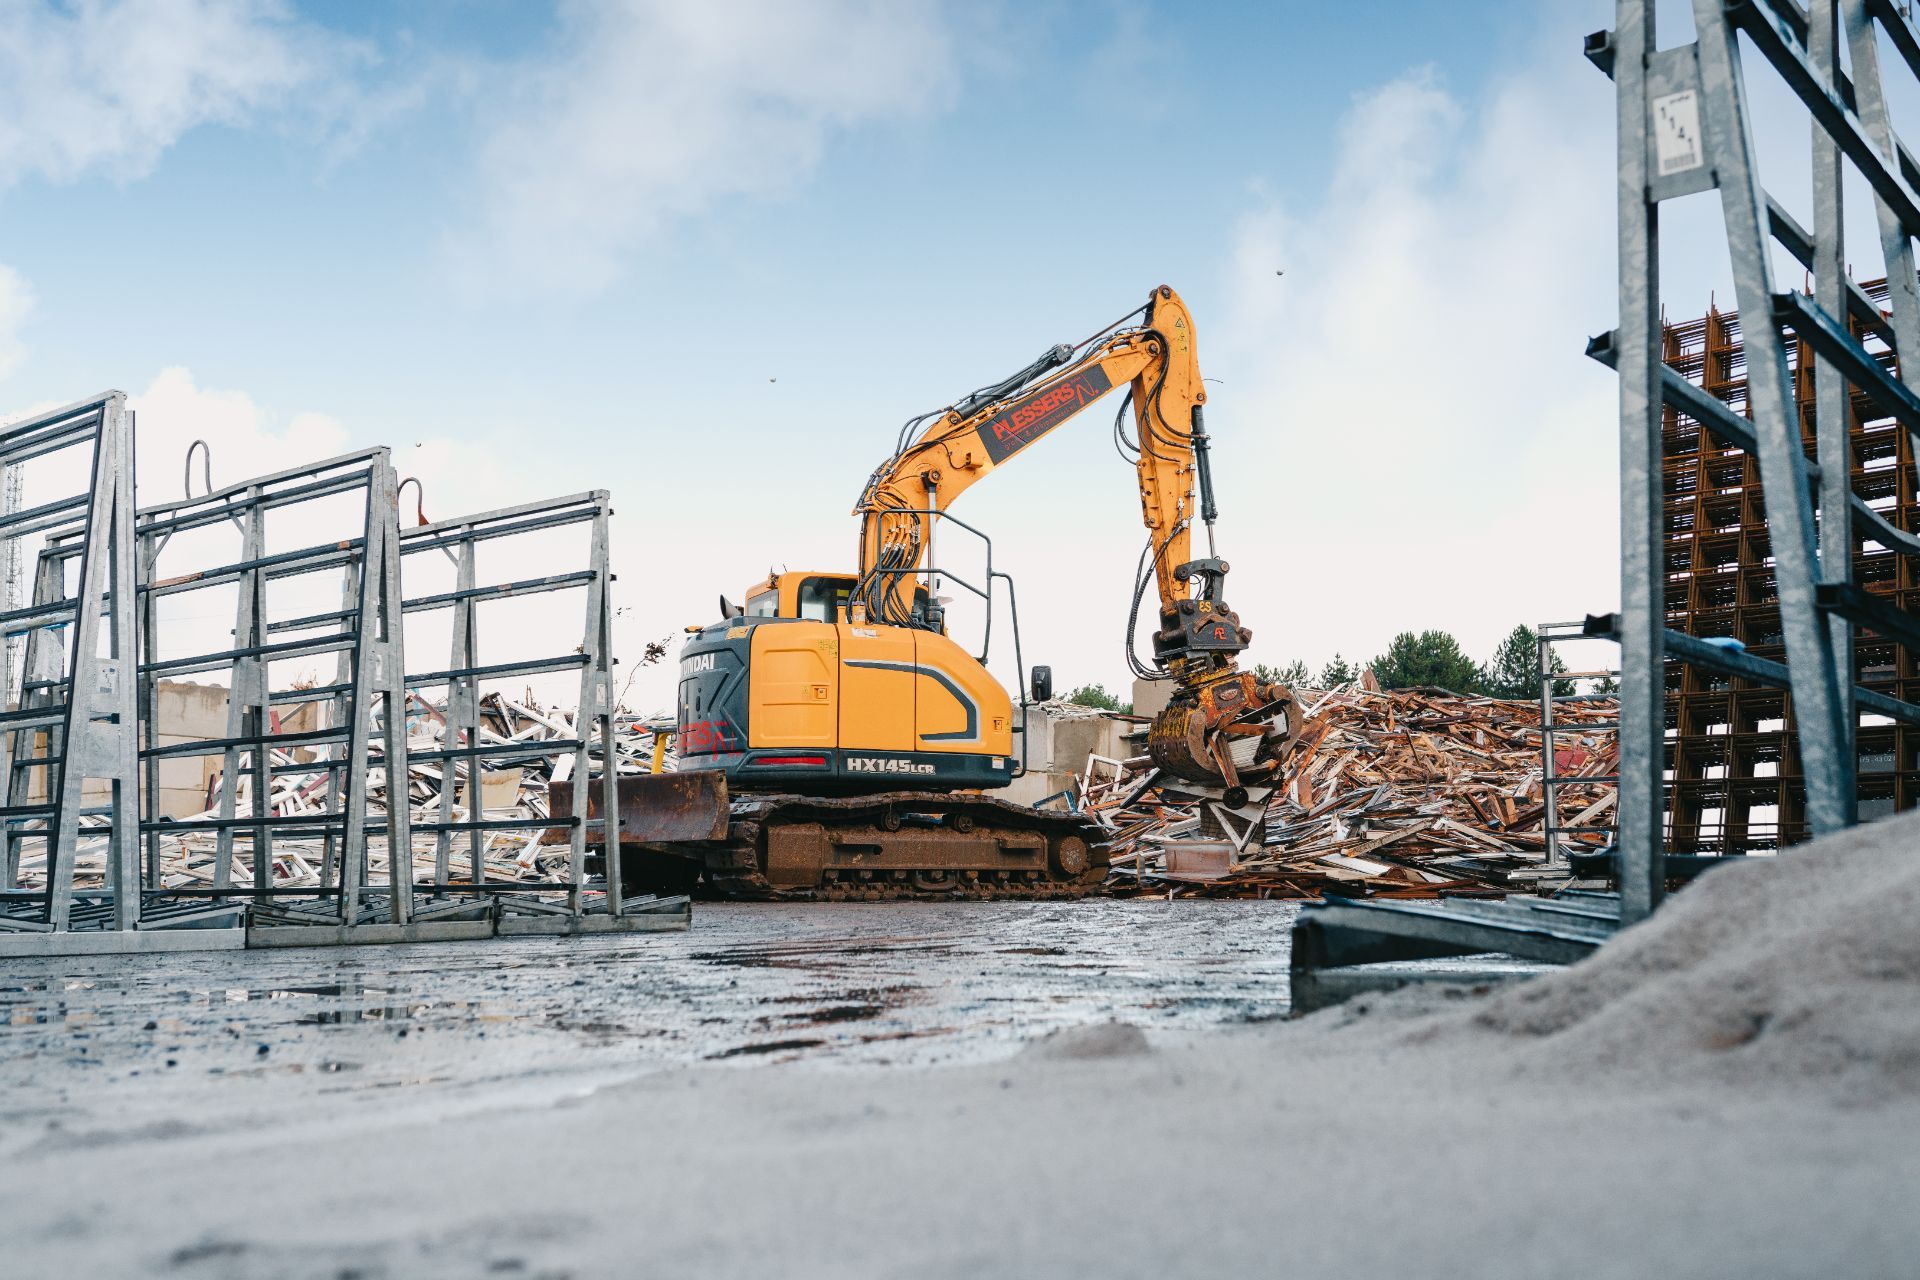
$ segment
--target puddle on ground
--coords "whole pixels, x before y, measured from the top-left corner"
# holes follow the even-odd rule
[[[1295,907],[1273,902],[1092,901],[1049,903],[701,904],[690,933],[579,939],[503,939],[472,943],[12,961],[0,998],[0,1085],[40,1091],[49,1103],[99,1095],[94,1083],[198,1080],[219,1090],[323,1081],[327,1093],[459,1086],[716,1062],[747,1069],[775,1061],[834,1066],[970,1061],[1005,1056],[1025,1040],[1060,1027],[1120,1017],[1152,1031],[1183,1031],[1277,1019],[1287,1008],[1287,938]]]

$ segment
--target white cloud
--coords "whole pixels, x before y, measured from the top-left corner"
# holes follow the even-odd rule
[[[1256,631],[1256,658],[1371,657],[1400,629],[1446,627],[1481,656],[1515,623],[1557,620],[1612,606],[1617,596],[1616,380],[1581,354],[1585,336],[1614,323],[1613,104],[1608,84],[1556,48],[1533,69],[1495,81],[1481,98],[1464,101],[1430,70],[1415,71],[1357,99],[1339,127],[1336,167],[1323,200],[1275,200],[1240,225],[1225,316],[1208,320],[1208,371],[1223,381],[1216,402],[1223,458],[1222,501],[1236,573],[1232,596]],[[1277,616],[1252,602],[1283,602]]]
[[[136,414],[136,473],[140,482],[139,504],[143,506],[181,498],[186,450],[194,440],[205,440],[209,447],[213,488],[219,488],[245,479],[347,451],[349,436],[341,424],[319,413],[302,412],[276,428],[269,414],[245,392],[200,387],[187,368],[174,367],[163,370],[143,391],[129,396],[129,406]],[[196,459],[193,478],[194,493],[204,492],[203,473]]]
[[[346,453],[362,444],[337,419],[311,410],[287,415],[260,404],[246,392],[202,387],[185,368],[169,368],[128,401],[136,416],[136,464],[142,508],[181,497],[187,449],[195,439],[210,444],[212,487],[220,488]],[[431,436],[417,441],[389,438],[396,472],[422,481],[422,497],[410,487],[402,496],[401,524],[411,526],[421,508],[429,520],[444,520],[563,492],[528,473],[529,461],[484,441]],[[495,662],[570,654],[583,639],[584,599],[578,590],[482,605],[481,660]],[[529,579],[586,567],[587,532],[583,527],[482,544],[475,561],[481,584]],[[266,515],[267,549],[275,553],[360,535],[364,503],[356,493],[285,508]],[[169,598],[159,618],[166,651],[175,653],[222,648],[231,619],[232,599],[215,590]],[[173,536],[162,553],[161,577],[232,561],[238,554],[237,531],[222,525]],[[268,589],[268,617],[304,616],[338,607],[338,575],[330,572],[271,582]],[[450,665],[450,612],[438,611],[409,616],[406,633],[408,669],[417,673]],[[453,564],[442,552],[431,551],[403,558],[403,590],[411,598],[454,588]],[[547,702],[571,705],[577,697],[577,674],[513,680],[514,697],[524,685]],[[275,680],[325,673],[332,659],[300,659],[274,671]],[[197,459],[190,480],[195,495],[207,490]]]
[[[207,122],[237,123],[286,100],[294,90],[325,80],[334,41],[298,21],[279,0],[78,0],[67,6],[13,0],[0,11],[0,186],[33,174],[65,182],[97,169],[123,180],[143,176],[184,132]]]
[[[576,0],[566,6],[556,51],[509,74],[480,157],[480,222],[454,243],[459,269],[478,286],[491,282],[586,290],[604,285],[630,252],[663,227],[730,197],[775,195],[811,172],[836,132],[920,112],[941,98],[952,77],[952,55],[945,17],[937,4],[831,0],[807,5],[765,0],[723,5],[689,5],[666,0]]]
[[[1614,606],[1618,596],[1616,378],[1583,355],[1585,339],[1615,319],[1612,91],[1562,37],[1473,97],[1454,92],[1431,71],[1413,71],[1356,98],[1339,123],[1333,171],[1291,179],[1282,199],[1255,194],[1231,244],[1221,246],[1221,281],[1177,281],[1195,307],[1209,407],[1222,512],[1220,552],[1234,564],[1227,595],[1255,634],[1253,660],[1372,658],[1402,629],[1447,628],[1481,659],[1515,623],[1568,619]],[[1126,688],[1119,638],[1141,537],[1129,469],[1100,444],[1106,419],[1100,412],[1034,446],[1021,476],[968,492],[963,518],[997,534],[996,565],[1019,578],[1024,658],[1053,665],[1058,680]],[[698,597],[671,574],[647,586],[648,598],[674,593],[683,618],[709,616],[711,592],[739,585],[700,579]],[[648,705],[668,705],[672,673],[643,676]],[[955,634],[971,647],[980,629],[966,604],[955,607]],[[1010,656],[1004,613],[995,619],[996,661]],[[723,563],[731,552],[722,530],[702,549]],[[953,569],[972,563],[956,541],[941,558]],[[794,547],[769,545],[765,554],[807,564]],[[1073,591],[1057,588],[1060,566],[1072,565]],[[824,565],[846,560],[830,542]],[[994,669],[1011,686],[1010,664]]]

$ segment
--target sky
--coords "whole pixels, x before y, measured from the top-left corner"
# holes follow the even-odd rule
[[[635,710],[672,705],[672,664],[634,671],[643,644],[704,621],[771,568],[853,569],[856,495],[905,420],[1019,368],[1053,343],[1079,340],[1171,283],[1192,307],[1209,398],[1229,590],[1262,662],[1372,657],[1399,631],[1443,627],[1482,657],[1516,624],[1571,619],[1618,605],[1615,380],[1581,355],[1586,337],[1615,324],[1612,91],[1580,55],[1581,36],[1611,23],[1605,0],[1218,4],[587,0],[401,0],[303,5],[265,0],[0,0],[0,416],[122,387],[139,410],[141,504],[179,498],[186,443],[209,439],[216,485],[365,445],[389,445],[432,519],[596,487],[613,493],[618,652]],[[1098,409],[1056,431],[954,508],[993,536],[994,565],[1018,582],[1022,652],[1063,684],[1127,685],[1122,632],[1142,534],[1133,480]],[[1676,215],[1667,293],[1682,316],[1727,296],[1716,216]],[[992,656],[1013,683],[1003,618]]]

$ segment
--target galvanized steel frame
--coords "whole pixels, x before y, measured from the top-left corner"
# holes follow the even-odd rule
[[[439,750],[414,753],[413,759],[442,763],[437,819],[415,827],[437,836],[433,883],[415,887],[435,899],[425,910],[458,906],[473,893],[514,895],[501,904],[519,912],[539,912],[539,896],[565,891],[565,916],[577,920],[600,909],[616,921],[625,914],[617,851],[618,798],[612,686],[609,520],[611,509],[608,491],[595,490],[412,527],[400,533],[401,557],[440,550],[455,566],[455,590],[404,600],[407,615],[447,609],[453,612],[448,668],[406,676],[408,689],[445,685],[447,737]],[[584,590],[582,638],[573,653],[485,665],[479,659],[482,631],[478,606],[488,601],[573,589]],[[514,745],[482,743],[481,682],[572,669],[580,671],[575,737]],[[573,754],[572,812],[543,819],[486,818],[483,805],[485,764],[563,753]],[[482,543],[583,524],[590,525],[586,568],[522,580],[483,584],[478,581],[475,552]],[[482,848],[488,832],[557,828],[568,831],[568,876],[564,881],[487,884]],[[604,886],[590,885],[585,863],[592,753],[597,741],[603,764],[599,796],[600,825],[608,851]],[[469,806],[466,818],[455,817],[456,779],[462,762],[467,770]],[[467,880],[452,880],[454,838],[467,836]],[[589,901],[589,889],[604,887],[604,905]]]
[[[495,748],[475,742],[442,755],[478,760],[570,750],[583,780],[599,747],[606,830],[618,827],[612,684],[608,495],[601,490],[410,529],[407,552],[448,549],[462,569],[456,592],[402,603],[396,479],[387,449],[363,450],[135,511],[132,414],[117,390],[0,429],[0,478],[18,464],[74,445],[93,448],[88,492],[27,509],[0,511],[0,536],[45,533],[32,606],[0,609],[0,633],[27,636],[22,707],[0,711],[0,874],[0,956],[439,940],[534,932],[644,932],[688,927],[686,898],[624,898],[614,857],[603,885],[585,879],[588,790],[576,786],[573,814],[527,822],[424,824],[437,835],[439,875],[421,891],[444,896],[453,832],[509,825],[569,828],[569,879],[555,884],[484,886],[491,892],[565,893],[564,907],[532,897],[508,912],[486,895],[466,909],[441,901],[417,913],[412,879],[403,611],[453,607],[458,617],[452,668],[414,676],[412,685],[447,684],[472,734],[481,679],[578,667],[582,733],[574,741]],[[293,818],[239,814],[229,784],[217,818],[161,820],[158,764],[166,757],[220,754],[227,781],[246,773],[264,797],[277,773],[326,774],[325,811]],[[585,624],[577,653],[526,663],[475,665],[478,601],[574,586],[586,588]],[[591,523],[589,567],[573,574],[478,587],[472,551],[483,540],[584,522]],[[162,745],[157,739],[157,688],[162,677],[225,669],[229,680],[229,720],[223,739]],[[233,644],[219,651],[160,659],[159,598],[221,585],[238,587]],[[365,497],[360,537],[269,554],[264,513],[302,502],[355,492]],[[159,553],[177,531],[232,522],[242,533],[239,560],[158,579]],[[219,833],[217,884],[207,891],[182,890],[161,884],[161,840],[199,827]],[[267,582],[339,569],[343,587],[339,610],[268,621]],[[291,831],[325,840],[324,872],[318,889],[290,891],[271,885],[271,836]],[[319,688],[272,691],[267,672],[275,659],[336,653],[335,682]],[[16,891],[23,825],[47,821],[50,877],[43,891]],[[320,701],[332,708],[332,724],[302,733],[272,733],[274,705]],[[107,884],[76,892],[73,869],[82,834],[109,842]],[[254,883],[233,885],[229,871],[235,830],[254,832]],[[372,884],[367,859],[369,834],[384,833],[390,854],[388,884]],[[391,800],[386,816],[368,819],[369,775],[384,766]],[[96,811],[81,809],[85,781],[108,780],[111,802]],[[50,770],[48,803],[27,805],[27,774]],[[315,761],[272,764],[272,747],[316,747]],[[64,587],[77,560],[80,589],[69,598]],[[45,732],[46,750],[33,756],[32,735]]]
[[[1558,791],[1561,786],[1591,786],[1612,783],[1616,788],[1616,808],[1618,804],[1618,775],[1560,778],[1554,742],[1557,732],[1618,730],[1618,721],[1603,725],[1588,721],[1561,726],[1553,714],[1559,704],[1605,695],[1580,694],[1564,695],[1555,693],[1557,683],[1571,679],[1603,677],[1618,680],[1619,671],[1570,673],[1554,670],[1555,646],[1562,642],[1590,639],[1583,622],[1543,623],[1536,630],[1541,725],[1543,828],[1545,842],[1542,869],[1552,871],[1565,871],[1570,863],[1560,837],[1575,830],[1559,826],[1557,805]],[[1582,831],[1617,833],[1618,824],[1578,828]]]
[[[1854,699],[1847,643],[1850,624],[1889,627],[1880,609],[1863,609],[1852,587],[1852,516],[1864,507],[1848,488],[1845,375],[1915,432],[1920,432],[1920,399],[1848,334],[1842,319],[1858,309],[1858,289],[1845,279],[1839,158],[1849,159],[1874,192],[1894,291],[1893,344],[1901,355],[1920,349],[1920,315],[1909,236],[1920,232],[1920,170],[1892,133],[1877,72],[1876,25],[1920,74],[1920,38],[1889,0],[1837,0],[1852,58],[1852,81],[1841,73],[1834,0],[1818,0],[1811,17],[1790,0],[1693,0],[1696,43],[1663,50],[1655,47],[1655,0],[1616,0],[1616,30],[1589,38],[1587,55],[1616,82],[1618,140],[1619,330],[1598,344],[1620,375],[1622,616],[1620,839],[1622,920],[1631,924],[1657,907],[1664,887],[1665,577],[1662,495],[1662,407],[1667,402],[1758,456],[1777,573],[1781,621],[1810,821],[1816,835],[1840,829],[1855,821]],[[1658,207],[1665,200],[1718,188],[1744,331],[1752,424],[1731,430],[1710,407],[1702,414],[1662,364]],[[1815,228],[1807,233],[1766,193],[1757,171],[1741,63],[1742,33],[1806,106],[1814,123]],[[1815,348],[1823,385],[1816,412],[1817,468],[1805,457],[1781,325]],[[1815,299],[1777,289],[1770,256],[1775,241],[1801,261],[1819,282]],[[1824,522],[1813,515],[1816,482]],[[1911,534],[1891,544],[1912,551]]]
[[[141,754],[150,787],[141,831],[147,842],[150,876],[158,873],[161,836],[199,829],[217,832],[216,895],[230,889],[234,833],[252,832],[255,914],[269,905],[290,923],[357,925],[373,921],[408,923],[411,836],[406,805],[390,806],[384,818],[368,819],[372,737],[378,724],[387,776],[407,777],[395,474],[387,448],[361,450],[140,510],[137,523],[144,603],[141,684],[147,736]],[[228,675],[228,723],[224,739],[162,746],[157,740],[157,685],[161,678],[223,669]],[[232,648],[162,660],[158,599],[230,584],[238,588]],[[215,754],[223,756],[220,814],[215,818],[176,822],[160,818],[157,764],[162,757]],[[266,513],[341,495],[361,496],[361,536],[268,553]],[[153,577],[166,542],[178,532],[229,523],[241,529],[239,560],[163,579]],[[272,580],[324,573],[334,568],[343,576],[341,609],[277,621],[267,619],[266,590]],[[271,882],[272,840],[277,831],[321,836],[325,850],[320,886],[308,895],[280,895]],[[266,803],[275,774],[327,775],[327,803],[321,814],[275,817]],[[334,684],[272,692],[268,676],[272,662],[329,653],[338,654]],[[299,734],[273,733],[273,706],[325,701],[331,711],[331,726]],[[390,880],[382,903],[371,885],[368,832],[385,835]],[[272,765],[271,750],[297,746],[317,748],[321,758],[307,764]],[[237,781],[243,766],[252,780],[252,814],[237,814]],[[289,633],[311,633],[290,641],[272,637]]]
[[[0,816],[1,929],[64,933],[76,923],[74,875],[84,816],[107,820],[86,832],[107,842],[105,892],[88,895],[84,923],[129,931],[141,923],[136,817],[135,602],[132,417],[123,392],[112,391],[0,428],[0,471],[72,448],[91,448],[86,491],[9,513],[0,522],[0,532],[10,540],[72,524],[71,555],[78,558],[77,590],[66,595],[65,556],[41,556],[32,605],[0,613],[0,630],[27,635],[18,708],[8,712],[0,690],[0,781],[7,802]],[[37,895],[19,893],[18,867],[26,822],[45,822],[47,883]],[[83,808],[87,780],[107,782],[107,802],[98,813]],[[43,804],[27,804],[28,774],[36,768],[47,771]],[[38,731],[46,732],[46,755],[36,757],[32,740]]]

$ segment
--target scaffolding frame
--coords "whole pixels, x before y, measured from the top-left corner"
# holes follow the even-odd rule
[[[140,753],[147,795],[140,830],[146,845],[149,892],[157,896],[201,896],[260,927],[407,925],[411,903],[404,879],[392,873],[410,849],[409,815],[404,804],[370,820],[368,800],[376,725],[387,775],[406,777],[396,483],[388,449],[361,450],[144,509],[137,516],[142,593],[140,694],[145,734]],[[157,692],[160,679],[225,670],[228,685],[226,737],[163,745],[158,740]],[[237,587],[232,647],[163,659],[159,600],[228,585]],[[361,536],[272,553],[267,550],[267,513],[342,495],[362,496]],[[164,759],[216,755],[222,758],[219,815],[178,821],[160,816],[159,764]],[[238,560],[157,579],[159,556],[175,534],[226,523],[241,530]],[[169,890],[159,883],[162,839],[198,831],[216,832],[215,882],[210,891]],[[341,609],[270,622],[266,614],[269,583],[338,569],[344,584]],[[272,841],[281,833],[320,838],[324,849],[319,886],[281,889],[272,884]],[[272,691],[268,669],[274,661],[337,654],[333,684]],[[274,815],[273,785],[284,777],[320,778],[324,795],[319,813]],[[331,723],[301,732],[280,733],[275,708],[300,703],[324,704]],[[388,848],[389,875],[384,894],[370,882],[368,833],[381,832]],[[235,836],[251,835],[252,885],[234,885]],[[317,750],[315,760],[274,763],[273,751]],[[238,782],[250,781],[249,814],[238,813]],[[242,897],[253,900],[245,913],[231,904]]]
[[[592,756],[597,742],[601,761],[598,806],[604,847],[617,848],[618,800],[611,657],[609,493],[599,489],[411,527],[399,535],[402,558],[439,551],[455,565],[454,590],[404,600],[406,615],[451,610],[449,666],[405,677],[407,689],[446,686],[446,740],[435,750],[414,752],[410,759],[442,766],[436,818],[413,827],[435,835],[435,878],[414,888],[430,897],[421,915],[460,913],[479,895],[498,906],[500,932],[576,931],[591,924],[609,928],[632,927],[629,912],[652,919],[667,903],[650,896],[626,900],[620,881],[620,858],[608,853],[604,882],[588,881],[586,861]],[[480,606],[487,602],[576,589],[585,592],[581,641],[571,653],[499,663],[482,663]],[[573,737],[522,743],[499,739],[482,725],[482,682],[578,670],[579,694]],[[486,817],[483,804],[487,766],[565,753],[573,756],[571,813],[540,818]],[[590,525],[586,568],[540,577],[492,583],[479,582],[476,555],[481,544],[579,525]],[[568,876],[563,881],[488,882],[483,847],[492,833],[520,830],[541,832],[564,828],[568,836]],[[454,844],[463,835],[467,844],[467,878],[453,880]],[[465,818],[456,816],[458,784],[464,772],[468,804]],[[562,904],[546,900],[564,893]]]
[[[1666,663],[1670,658],[1789,689],[1795,706],[1809,825],[1816,836],[1854,823],[1857,707],[1865,702],[1853,685],[1850,627],[1862,626],[1907,646],[1920,642],[1920,618],[1870,594],[1853,577],[1853,557],[1860,530],[1904,554],[1920,554],[1920,539],[1886,520],[1849,485],[1846,382],[1919,434],[1920,397],[1847,329],[1849,315],[1884,333],[1895,355],[1920,350],[1920,304],[1909,237],[1920,232],[1920,171],[1893,133],[1880,83],[1877,40],[1881,32],[1920,76],[1920,35],[1890,0],[1817,0],[1809,14],[1791,0],[1693,0],[1695,42],[1661,50],[1655,45],[1655,0],[1616,0],[1616,29],[1588,37],[1586,56],[1615,80],[1618,130],[1619,328],[1589,347],[1620,373],[1622,612],[1611,626],[1622,645],[1620,831],[1621,920],[1630,925],[1658,907],[1665,886]],[[1667,629],[1661,418],[1666,404],[1758,458],[1775,570],[1785,665]],[[1658,207],[1664,201],[1718,189],[1745,337],[1749,421],[1665,365],[1659,283]],[[1760,182],[1743,79],[1742,34],[1807,109],[1813,123],[1814,229],[1803,229]],[[1843,155],[1873,190],[1892,287],[1890,318],[1845,277],[1841,181]],[[1782,328],[1808,344],[1816,358],[1815,460],[1805,450]],[[1770,254],[1777,243],[1815,276],[1814,297],[1777,288]],[[1880,713],[1920,723],[1920,706],[1880,697]],[[1850,79],[1841,66],[1842,32],[1853,64]]]
[[[476,939],[506,934],[649,932],[690,927],[686,896],[624,898],[615,857],[604,881],[586,877],[589,792],[577,786],[571,814],[537,819],[455,820],[442,792],[434,881],[414,885],[407,731],[408,686],[447,685],[466,739],[438,755],[469,763],[570,751],[575,776],[588,779],[598,751],[606,831],[618,830],[617,756],[613,726],[608,494],[599,490],[411,529],[407,552],[447,550],[462,572],[455,592],[404,601],[396,478],[388,449],[370,448],[135,510],[133,418],[123,393],[112,391],[0,428],[0,548],[40,533],[32,604],[0,606],[0,642],[25,638],[19,706],[0,705],[0,956]],[[582,586],[586,620],[576,653],[531,662],[479,665],[476,608],[483,600]],[[480,742],[480,680],[578,668],[581,732],[562,744]],[[468,884],[465,903],[450,901],[453,837],[513,827],[568,830],[568,878],[553,883]],[[491,539],[578,523],[591,524],[588,568],[545,578],[479,585],[473,551]],[[158,707],[162,679],[224,671],[228,717],[222,737],[161,743]],[[163,600],[226,585],[236,589],[232,641],[220,649],[164,657]],[[344,495],[360,497],[358,537],[270,551],[267,513]],[[220,758],[218,810],[210,817],[163,818],[160,766],[172,758]],[[91,449],[86,491],[29,508],[17,501],[19,465],[70,448]],[[456,611],[455,645],[449,669],[406,677],[404,613],[440,608]],[[240,531],[238,559],[160,577],[160,555],[176,534],[226,525]],[[268,585],[340,572],[339,608],[270,620]],[[215,861],[204,886],[162,875],[168,841],[212,831]],[[298,838],[323,846],[317,885],[275,885],[273,842]],[[335,654],[332,684],[275,689],[269,677],[273,662]],[[80,888],[74,879],[84,840],[108,847],[103,885]],[[20,888],[21,848],[36,840],[49,850],[46,884]],[[293,704],[317,707],[312,728],[284,729],[278,711]],[[251,840],[251,873],[235,878],[236,841]],[[386,844],[388,875],[377,884],[372,867],[375,838]],[[373,813],[372,790],[383,771],[389,787],[385,814]],[[108,804],[85,808],[87,783],[108,783]],[[300,793],[290,813],[275,813],[275,785]],[[46,771],[46,803],[29,798],[35,770]],[[241,782],[251,786],[250,811],[240,811]]]
[[[1561,836],[1585,834],[1617,835],[1617,824],[1589,824],[1573,827],[1560,827],[1557,804],[1561,787],[1613,785],[1617,805],[1619,775],[1559,775],[1555,735],[1575,732],[1618,731],[1618,721],[1597,723],[1589,721],[1560,724],[1555,721],[1555,708],[1569,702],[1615,697],[1611,694],[1558,693],[1555,686],[1562,681],[1619,678],[1616,670],[1554,670],[1557,644],[1588,639],[1583,622],[1543,623],[1536,629],[1541,720],[1543,829],[1545,839],[1542,872],[1565,874],[1569,868],[1568,847],[1562,843]]]
[[[136,826],[135,717],[135,580],[133,550],[133,423],[124,392],[112,391],[0,428],[0,471],[70,449],[90,450],[86,490],[0,516],[0,536],[11,541],[75,522],[76,589],[68,596],[63,563],[41,558],[33,604],[0,611],[0,632],[26,638],[17,708],[6,709],[11,689],[0,691],[0,760],[7,804],[0,814],[0,930],[64,933],[77,928],[130,930],[142,923]],[[74,879],[82,832],[106,842],[105,886],[77,901]],[[46,883],[39,892],[20,889],[19,865],[29,823],[38,823],[47,850]],[[88,780],[107,784],[106,804],[90,810],[84,803]],[[44,800],[29,803],[29,774],[44,770]],[[82,827],[82,818],[105,819],[105,826]]]

